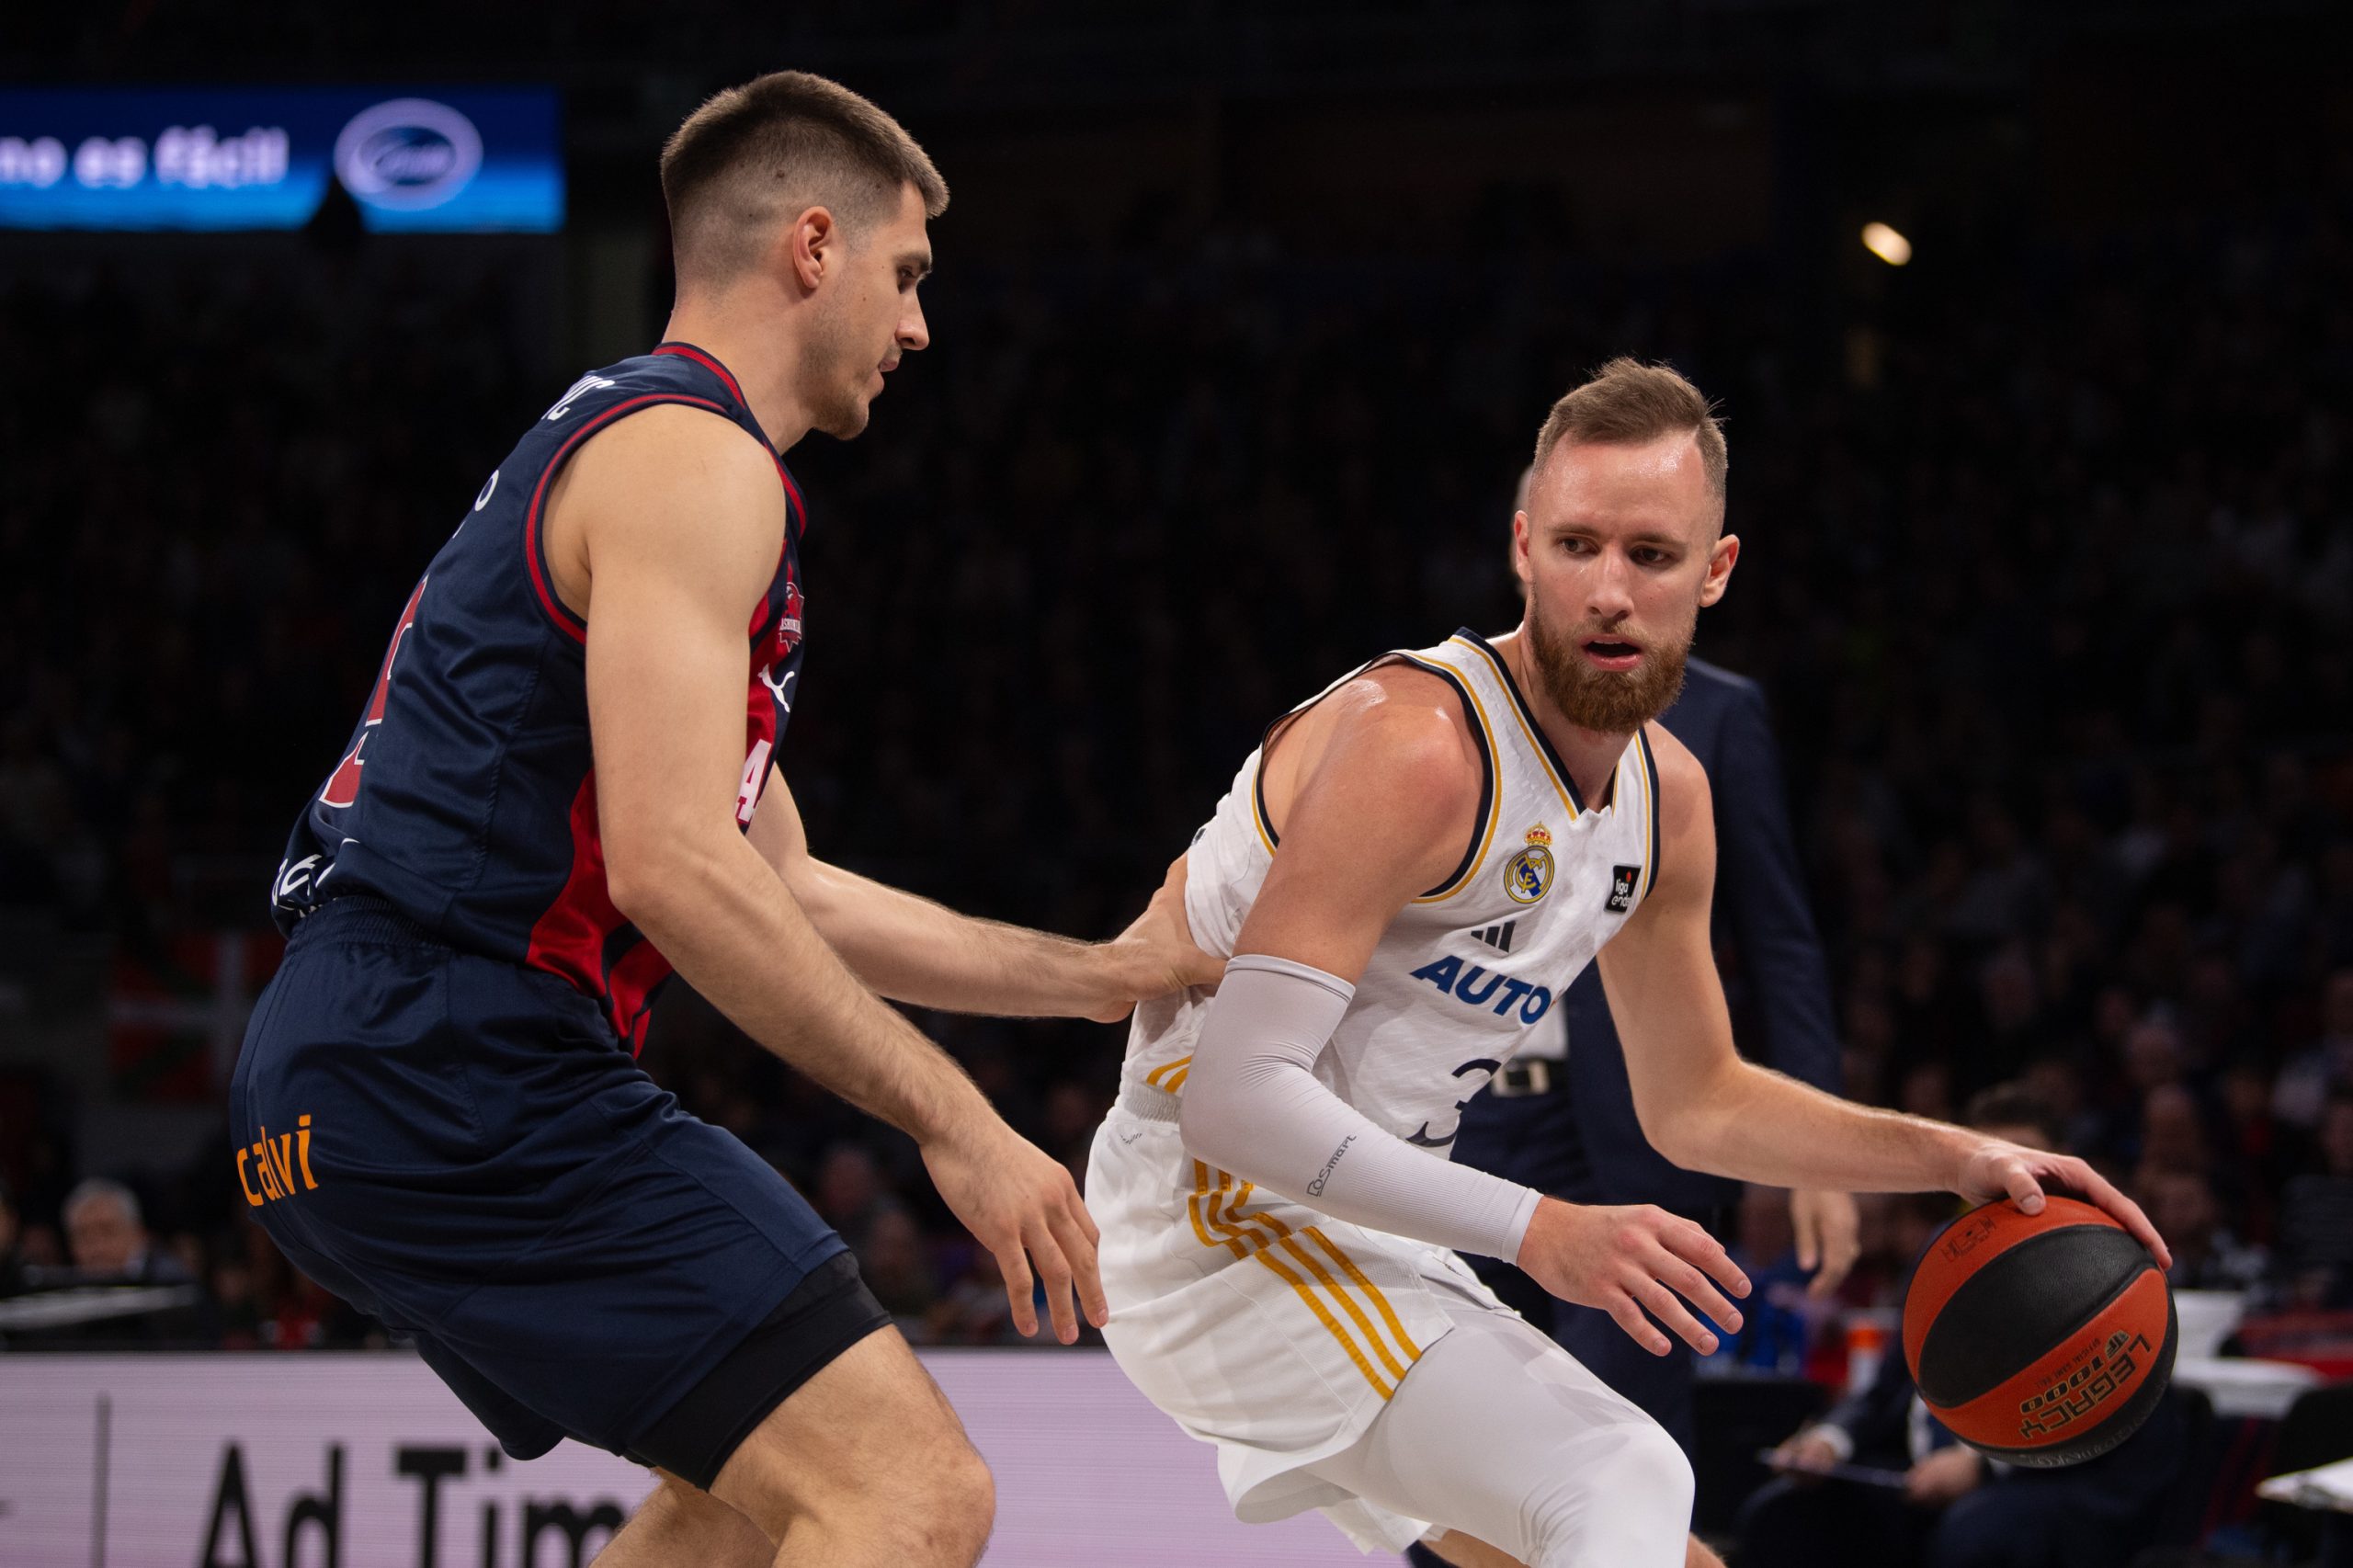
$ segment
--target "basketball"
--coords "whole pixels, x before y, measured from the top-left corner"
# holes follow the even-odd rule
[[[1903,1312],[1904,1350],[1924,1403],[1958,1437],[1989,1456],[2020,1466],[2047,1468],[2076,1463],[2106,1452],[2131,1436],[2151,1414],[2169,1380],[2176,1354],[2177,1324],[2165,1278],[2150,1254],[2111,1217],[2087,1203],[2052,1195],[2040,1214],[2028,1215],[2007,1199],[1984,1205],[1957,1219],[1933,1240],[1913,1277]]]

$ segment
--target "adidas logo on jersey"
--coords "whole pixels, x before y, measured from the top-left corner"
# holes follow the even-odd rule
[[[1506,954],[1511,951],[1513,934],[1517,923],[1515,919],[1470,933],[1474,939]]]

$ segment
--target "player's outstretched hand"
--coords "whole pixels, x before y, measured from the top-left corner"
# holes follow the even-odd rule
[[[2170,1269],[2173,1257],[2144,1211],[2082,1160],[1989,1139],[1968,1153],[1951,1189],[1976,1204],[2008,1197],[2029,1215],[2042,1211],[2045,1186],[2052,1186],[2089,1201],[2115,1219],[2148,1250],[2162,1267]]]
[[[1003,1274],[1014,1324],[1027,1337],[1038,1332],[1031,1265],[1041,1280],[1055,1335],[1064,1344],[1074,1343],[1079,1333],[1073,1295],[1090,1324],[1100,1328],[1109,1316],[1097,1266],[1099,1233],[1067,1169],[1014,1131],[991,1111],[957,1133],[924,1144],[923,1157],[938,1190],[958,1218],[995,1256]]]
[[[1548,1197],[1540,1200],[1516,1259],[1517,1265],[1557,1298],[1606,1311],[1632,1339],[1654,1355],[1667,1355],[1672,1344],[1649,1319],[1655,1318],[1704,1355],[1714,1352],[1718,1339],[1685,1305],[1687,1301],[1725,1331],[1737,1331],[1743,1317],[1717,1286],[1745,1298],[1751,1285],[1720,1244],[1698,1224],[1654,1206],[1608,1207],[1573,1205]]]
[[[1142,915],[1117,937],[1096,948],[1104,996],[1086,1015],[1100,1022],[1117,1022],[1128,1016],[1137,1003],[1190,987],[1214,988],[1222,975],[1224,964],[1194,946],[1185,908],[1186,857],[1178,856]]]

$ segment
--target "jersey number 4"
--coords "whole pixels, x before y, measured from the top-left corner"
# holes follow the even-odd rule
[[[420,580],[405,607],[394,632],[357,739],[320,793],[320,803],[329,807],[347,807],[354,803],[361,783],[367,743],[384,717],[393,665],[415,619],[426,581]]]

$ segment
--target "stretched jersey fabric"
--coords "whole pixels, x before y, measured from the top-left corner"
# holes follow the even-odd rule
[[[640,1050],[652,999],[671,966],[611,903],[601,846],[585,676],[585,623],[557,598],[545,551],[543,508],[556,473],[586,438],[623,418],[661,403],[701,408],[731,420],[776,456],[730,372],[711,356],[688,344],[671,343],[583,377],[516,443],[407,598],[369,702],[338,765],[296,821],[272,890],[275,918],[286,931],[330,899],[362,891],[384,900],[452,948],[552,972],[594,998],[620,1040]],[[749,826],[790,710],[802,656],[802,603],[799,555],[807,513],[797,483],[776,457],[789,517],[774,579],[748,624],[744,774],[734,811],[739,828]]]

